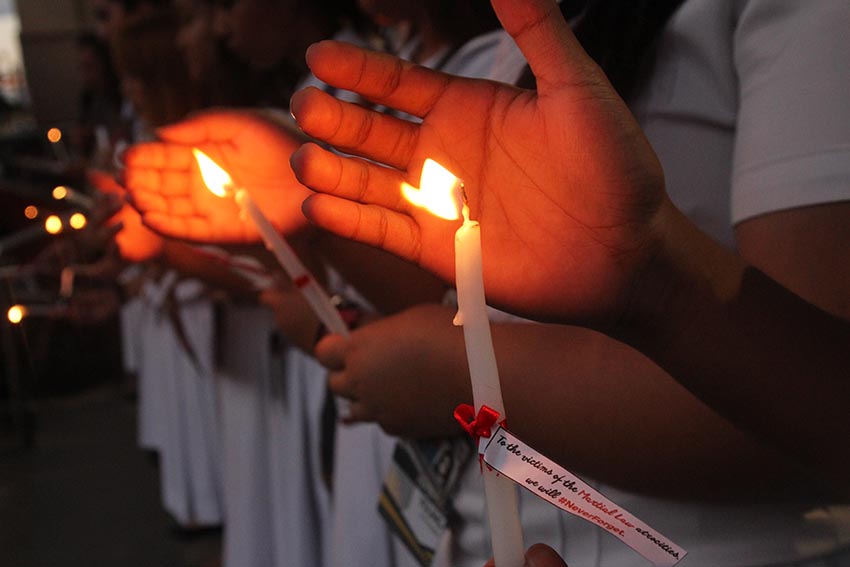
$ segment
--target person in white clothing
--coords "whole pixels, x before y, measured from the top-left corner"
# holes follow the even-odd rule
[[[847,289],[842,274],[832,274],[824,279],[823,270],[835,264],[824,260],[846,254],[846,247],[840,247],[840,227],[846,226],[846,202],[849,198],[846,187],[847,172],[841,172],[841,165],[830,161],[846,149],[846,115],[836,97],[842,91],[841,77],[835,77],[821,66],[832,64],[830,59],[817,53],[836,53],[840,35],[837,30],[847,19],[846,8],[838,3],[825,3],[815,8],[789,3],[751,2],[722,4],[722,3],[687,2],[671,23],[661,43],[661,54],[654,75],[633,100],[635,111],[647,130],[650,139],[657,144],[666,170],[669,165],[674,172],[667,175],[667,189],[674,202],[689,213],[698,225],[728,246],[736,244],[740,255],[821,307],[840,315],[847,315],[835,300],[837,290]],[[842,559],[828,556],[846,546],[840,534],[844,532],[841,510],[834,507],[806,514],[806,510],[818,504],[821,500],[811,498],[808,503],[780,505],[775,503],[743,510],[739,504],[727,510],[717,506],[687,506],[681,508],[682,522],[677,528],[684,534],[691,525],[701,529],[691,531],[696,548],[680,541],[687,548],[694,550],[687,560],[699,564],[796,564],[805,560],[813,565]],[[357,234],[358,238],[410,256],[411,235],[427,237],[448,232],[447,228],[433,225],[423,216],[400,205],[393,189],[395,175],[377,172],[374,166],[367,166],[373,179],[387,179],[386,187],[374,186],[360,197],[373,203],[401,208],[414,217],[421,232],[411,233],[395,223],[400,217],[385,216],[380,235],[369,222],[369,216],[361,216],[359,226],[351,223],[358,218],[338,201],[322,196],[314,197],[306,206],[307,213],[322,226],[342,234]],[[583,305],[569,303],[572,292],[568,289],[572,280],[572,290],[583,290],[586,280],[576,279],[577,272],[571,272],[572,279],[564,281],[567,296],[545,297],[550,310],[546,311],[538,297],[532,300],[527,288],[520,290],[509,286],[506,273],[486,281],[496,283],[494,297],[526,314],[564,321],[581,321],[610,330],[608,317],[622,309],[618,287],[602,288],[609,291],[598,296],[589,294]],[[340,143],[350,151],[360,151],[372,158],[391,159],[390,164],[403,169],[416,167],[413,155],[399,156],[382,147],[379,139],[365,139],[358,145],[350,143],[348,126],[355,127],[362,115],[345,110],[336,116],[344,127],[335,129],[328,123],[313,122],[323,106],[311,92],[308,97],[296,98],[293,108],[296,116],[310,133],[334,131],[332,136],[322,136],[332,143]],[[738,360],[714,359],[717,364],[703,384],[686,379],[701,374],[693,370],[696,357],[688,365],[656,350],[650,336],[617,335],[620,340],[626,340],[652,356],[676,377],[716,404],[717,396],[712,390],[722,390],[709,378],[722,379],[715,368],[741,368],[741,359],[736,355],[748,353],[763,362],[764,345],[755,340],[743,341],[742,345],[730,351]],[[549,20],[542,16],[544,10],[552,11],[548,2],[525,2],[523,7],[510,11],[505,3],[501,3],[506,24],[520,39],[527,55],[542,53],[552,41],[535,48],[530,38],[540,42],[554,27],[562,36],[569,33],[559,24],[548,25]],[[638,171],[655,171],[642,139],[619,108],[612,108],[610,115],[617,119],[606,122],[599,114],[595,114],[597,131],[589,135],[589,151],[599,151],[599,142],[634,143],[637,149],[629,159],[645,164]],[[368,58],[371,76],[360,78],[358,91],[365,96],[384,102],[392,102],[425,118],[425,126],[448,125],[447,115],[422,109],[431,106],[425,99],[412,96],[412,91],[405,91],[403,79],[401,89],[390,96],[371,87],[385,83],[368,81],[387,71],[375,58]],[[768,132],[785,126],[783,120],[765,119],[764,114],[772,110],[787,115],[788,104],[800,100],[797,90],[808,92],[809,85],[818,85],[822,103],[835,112],[824,112],[823,107],[801,104],[795,131],[784,136],[767,136],[771,141],[782,140],[782,148],[771,148],[770,144],[753,143],[751,125],[758,124]],[[827,337],[833,342],[816,350],[826,355],[822,368],[837,368],[833,336],[847,336],[839,322],[801,307],[794,299],[774,290],[767,282],[764,289],[774,298],[778,295],[777,306],[787,305],[794,315],[812,323],[817,337]],[[742,277],[743,270],[733,268],[737,261],[729,261],[730,256],[691,231],[689,226],[684,242],[691,247],[693,256],[721,268],[712,272],[717,292],[730,293],[728,286],[730,273]],[[723,224],[723,206],[718,207],[711,204],[720,187],[731,186],[733,194],[747,194],[749,201],[756,186],[758,195],[775,185],[774,197],[761,201],[757,207],[725,221],[725,237],[716,229]],[[348,49],[334,46],[323,46],[311,52],[311,62],[319,77],[341,87],[352,86],[345,78],[345,71],[332,72],[324,65]],[[634,178],[620,170],[611,169],[607,178],[593,177],[596,172],[579,168],[582,182],[610,183],[628,180],[637,195],[643,195],[635,189],[646,190],[647,195],[654,194],[646,186],[660,187],[651,176]],[[555,78],[555,72],[593,72],[592,67],[570,63],[559,67],[542,58],[532,61],[532,66],[544,80],[543,89],[567,88]],[[834,461],[803,459],[800,463],[808,469],[814,479],[827,480],[827,486],[836,486],[831,480],[845,458],[840,456]],[[631,559],[622,557],[616,543],[602,541],[587,552],[595,554],[594,562],[626,564]],[[731,416],[787,450],[791,439],[800,439],[799,433],[779,438],[758,427],[760,419],[736,412]],[[810,360],[803,365],[792,353],[784,359],[793,363],[788,370],[776,374],[784,377],[783,385],[802,388],[802,392],[811,392],[811,385],[790,381],[788,377],[812,364]],[[445,270],[445,256],[434,253],[446,244],[434,241],[435,248],[431,252],[425,245],[417,261],[437,270]],[[802,167],[814,152],[819,152],[832,163],[830,176],[823,176],[820,170]],[[747,392],[748,383],[745,378],[743,387],[732,386],[727,390],[759,403],[769,390],[761,389]],[[638,501],[632,506],[627,499],[625,507],[637,510],[649,505],[651,515],[668,516],[674,504],[666,502],[655,511],[649,501]],[[449,163],[458,152],[444,151],[439,144],[426,146],[435,139],[422,136],[417,141],[427,154],[445,152],[444,156]],[[798,230],[813,222],[819,225],[819,241],[793,231],[783,233],[782,226],[793,226]],[[716,173],[720,180],[706,181],[706,190],[689,198],[685,192],[677,196],[677,187],[687,189],[711,176]],[[785,256],[780,263],[772,250],[771,238],[784,243],[783,252],[799,252],[797,256]],[[783,186],[794,160],[799,191]],[[338,164],[340,160],[310,148],[309,155],[314,162],[324,160]],[[319,181],[314,184],[317,189],[346,196],[346,188],[341,186],[329,187]],[[689,161],[712,159],[727,166],[707,167],[688,166]],[[784,174],[752,177],[753,167],[764,174],[771,167],[780,167]],[[349,160],[342,167],[346,176],[365,166]],[[787,79],[791,74],[810,73],[813,79],[799,83]],[[833,410],[839,406],[830,401],[827,422],[841,426]],[[535,21],[535,16],[547,24],[528,32],[523,22]],[[816,441],[827,430],[822,427],[806,427]],[[453,165],[460,174],[469,173],[470,164],[460,162]],[[641,266],[640,252],[632,256],[628,253],[623,259]],[[691,155],[683,151],[683,138],[698,149]],[[681,218],[671,214],[664,222],[675,224],[682,231]],[[753,517],[763,518],[765,530],[753,529]],[[445,94],[435,102],[448,105],[452,91],[440,91]],[[567,40],[564,50],[581,61],[571,43]],[[772,48],[762,30],[770,30],[769,36],[782,47]],[[387,124],[388,132],[404,135],[400,123],[398,128]],[[475,187],[476,174],[464,175],[470,186]],[[737,243],[730,239],[732,223],[736,223]],[[785,49],[789,43],[806,46],[806,50]],[[800,343],[790,343],[804,349],[812,342],[805,339]],[[741,517],[740,527],[737,531],[730,518]],[[720,404],[720,410],[728,413],[732,403]],[[795,457],[812,453],[796,450],[789,452]],[[469,87],[467,97],[475,91],[472,83],[458,83]],[[731,289],[748,290],[749,278],[745,283]],[[810,412],[816,423],[824,423],[824,418]],[[768,148],[777,156],[771,159],[762,152]],[[814,36],[805,40],[799,37],[804,30]],[[551,428],[547,430],[556,445],[558,438]],[[599,93],[610,87],[603,82],[598,84]],[[665,50],[665,42],[682,43]],[[508,412],[518,420],[508,399]],[[673,342],[684,352],[689,352],[684,344]],[[478,204],[479,194],[471,197],[474,206]],[[695,180],[694,170],[702,172],[699,181]],[[768,97],[770,103],[758,101],[760,96]],[[438,129],[428,131],[430,135],[441,135]],[[468,130],[475,128],[467,120],[464,127]],[[819,265],[808,267],[814,257]],[[541,443],[547,443],[537,428]],[[713,531],[707,522],[713,522],[717,529]],[[598,132],[607,132],[611,137],[600,136]],[[500,183],[487,185],[498,190]],[[791,422],[780,430],[785,434]],[[815,116],[806,118],[805,109]],[[714,212],[707,215],[701,206]],[[680,165],[681,177],[674,171]],[[609,100],[602,96],[591,100]],[[480,209],[491,214],[494,209]],[[541,283],[551,287],[553,281]],[[417,106],[414,99],[427,107]],[[756,319],[763,325],[767,319]],[[781,332],[790,332],[784,325]],[[772,371],[776,364],[767,364]],[[703,153],[702,148],[714,148]],[[782,195],[794,195],[789,200]],[[567,309],[556,305],[571,305]],[[638,201],[649,206],[649,201]],[[804,203],[817,206],[803,207]],[[581,556],[583,561],[592,556]],[[635,324],[631,318],[626,324]],[[721,402],[729,397],[720,396]],[[724,341],[718,342],[728,349]],[[672,321],[678,316],[674,311]],[[312,163],[313,168],[322,168]]]

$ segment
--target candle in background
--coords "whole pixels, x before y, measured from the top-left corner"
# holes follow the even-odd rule
[[[54,235],[59,234],[63,229],[63,223],[61,219],[56,215],[49,215],[45,220],[44,226],[44,230],[49,234]]]
[[[80,192],[65,186],[60,185],[55,187],[52,192],[53,198],[60,201],[64,201],[85,209],[88,210],[92,209],[94,205],[94,200],[90,197]]]
[[[63,221],[56,215],[50,215],[45,220],[43,224],[35,224],[27,227],[17,232],[0,239],[0,256],[3,256],[16,248],[44,236],[46,233],[50,235],[56,235],[62,232],[63,228]]]
[[[47,138],[51,145],[51,147],[57,160],[65,162],[70,161],[70,157],[63,140],[63,136],[61,131],[59,128],[53,127],[48,130],[47,134]]]
[[[37,207],[33,205],[28,205],[24,210],[24,214],[26,218],[32,220],[38,217],[39,211]]]
[[[7,311],[7,318],[10,323],[15,324],[20,324],[24,319],[34,317],[55,318],[64,316],[68,310],[66,306],[60,305],[22,305],[18,304],[10,307]]]
[[[438,163],[429,159],[424,164],[418,190],[404,183],[402,187],[402,194],[416,206],[424,207],[435,215],[448,220],[458,219],[458,208],[462,209],[464,222],[455,235],[455,253],[458,311],[454,324],[462,325],[476,414],[484,404],[499,413],[500,419],[505,420],[505,412],[484,294],[481,247],[479,222],[469,220],[469,209],[462,201],[461,181]],[[496,567],[521,567],[524,563],[524,551],[515,484],[485,465],[482,470],[494,558]]]
[[[193,153],[198,163],[204,183],[211,192],[220,197],[233,196],[242,213],[254,224],[267,248],[273,254],[287,274],[306,299],[320,320],[331,333],[349,336],[348,328],[330,298],[313,276],[306,268],[286,241],[275,229],[244,188],[234,186],[231,176],[203,152],[193,148]]]
[[[85,215],[81,213],[77,212],[72,214],[69,218],[68,222],[71,227],[76,230],[80,230],[87,225],[87,219]]]

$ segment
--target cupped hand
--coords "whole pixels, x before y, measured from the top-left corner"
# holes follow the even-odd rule
[[[393,316],[381,319],[353,331],[347,340],[337,335],[330,335],[318,343],[315,352],[317,358],[329,371],[329,384],[334,393],[352,401],[347,422],[376,421],[388,434],[412,438],[428,438],[443,437],[461,432],[452,415],[457,404],[472,401],[461,330],[452,326],[453,310],[437,305],[422,305]]]
[[[303,136],[284,121],[258,111],[212,110],[194,116],[182,122],[157,130],[160,141],[132,146],[125,155],[126,168],[124,175],[127,188],[146,225],[165,236],[205,243],[259,243],[260,236],[253,224],[242,216],[233,198],[219,198],[208,190],[201,177],[191,149],[199,148],[229,173],[235,185],[246,190],[278,231],[291,236],[309,227],[300,207],[308,191],[296,180],[288,161],[290,156],[303,140]]]
[[[404,201],[399,190],[403,180],[416,186],[424,159],[433,158],[463,179],[473,219],[481,222],[485,284],[489,302],[521,314],[544,320],[569,321],[603,325],[618,317],[624,308],[634,278],[660,244],[671,205],[664,192],[662,168],[639,127],[600,69],[586,56],[552,0],[492,0],[498,16],[526,56],[537,78],[538,91],[527,91],[487,81],[460,78],[421,68],[393,57],[334,42],[323,42],[310,47],[306,59],[318,79],[422,119],[421,125],[341,102],[316,89],[301,90],[292,100],[292,111],[305,133],[361,158],[339,156],[310,143],[293,155],[293,166],[301,181],[318,192],[304,203],[304,212],[314,223],[339,235],[375,245],[417,263],[448,280],[454,279],[453,233],[458,224],[440,220]]]

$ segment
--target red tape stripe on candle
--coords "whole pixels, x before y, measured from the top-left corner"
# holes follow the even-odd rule
[[[309,274],[303,274],[293,280],[294,285],[299,289],[301,289],[308,285],[311,279]]]

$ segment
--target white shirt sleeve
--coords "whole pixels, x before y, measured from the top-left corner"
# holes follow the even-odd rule
[[[850,42],[846,39],[850,24],[850,3],[846,0],[751,0],[743,6],[733,40],[740,99],[732,180],[732,220],[736,223],[755,216],[775,211],[850,199]]]

